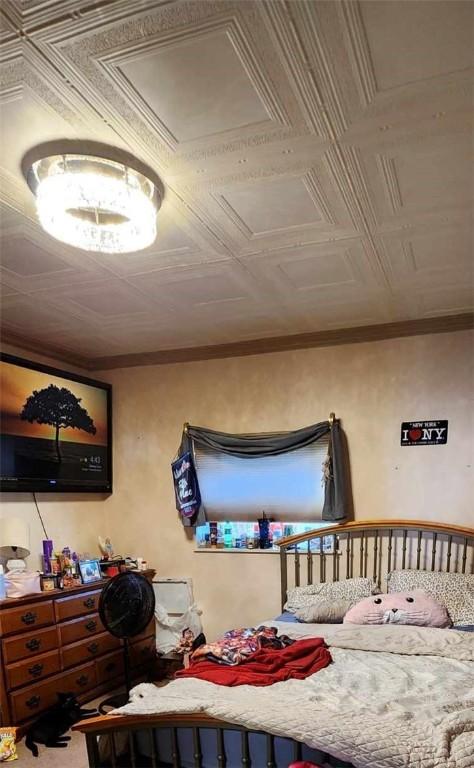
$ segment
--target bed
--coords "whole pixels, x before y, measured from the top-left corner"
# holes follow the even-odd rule
[[[338,768],[390,768],[394,766],[418,766],[422,768],[474,768],[474,635],[460,630],[384,626],[372,627],[296,624],[284,610],[289,590],[306,585],[334,583],[357,577],[371,577],[382,592],[387,590],[385,574],[395,571],[466,575],[474,573],[474,529],[419,521],[359,521],[282,539],[280,546],[280,587],[282,616],[266,621],[293,637],[324,636],[335,663],[305,681],[292,680],[249,692],[249,686],[229,689],[199,680],[184,679],[160,689],[150,685],[134,689],[127,713],[91,719],[74,726],[85,734],[90,768],[129,766],[159,768],[286,768],[292,761],[305,760]]]

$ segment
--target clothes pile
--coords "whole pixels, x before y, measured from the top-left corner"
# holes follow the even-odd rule
[[[227,631],[222,638],[212,643],[208,643],[198,646],[191,655],[189,667],[176,673],[176,677],[194,677],[225,686],[248,685],[264,686],[292,678],[303,679],[325,667],[332,661],[328,648],[322,638],[313,638],[295,641],[284,635],[278,635],[278,630],[274,627],[261,627],[255,628],[243,628]]]
[[[207,643],[197,648],[192,655],[192,661],[204,658],[226,665],[236,665],[253,655],[259,648],[268,647],[276,649],[281,649],[294,643],[287,635],[278,635],[278,630],[274,627],[261,626],[257,628],[240,628],[227,631],[222,638],[211,643]]]

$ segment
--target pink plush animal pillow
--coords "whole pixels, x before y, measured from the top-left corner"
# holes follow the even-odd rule
[[[413,590],[415,591],[374,595],[363,599],[350,608],[344,617],[343,623],[364,625],[365,624],[408,624],[420,626],[441,627],[451,627],[451,621],[445,607],[423,590]]]

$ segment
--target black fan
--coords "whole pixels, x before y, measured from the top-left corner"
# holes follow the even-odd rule
[[[102,622],[107,630],[116,637],[123,639],[124,666],[126,693],[120,696],[108,698],[101,703],[99,710],[104,715],[108,707],[118,707],[127,703],[131,685],[130,676],[129,649],[129,640],[142,632],[153,618],[155,609],[155,595],[152,585],[143,575],[132,572],[125,572],[113,577],[103,589],[99,600],[99,614]]]

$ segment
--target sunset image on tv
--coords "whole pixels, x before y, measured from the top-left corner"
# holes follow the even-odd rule
[[[2,478],[15,479],[41,478],[52,486],[60,481],[73,484],[90,483],[103,483],[107,475],[107,439],[108,431],[107,390],[2,360],[0,364],[0,381],[1,407],[0,411]]]

